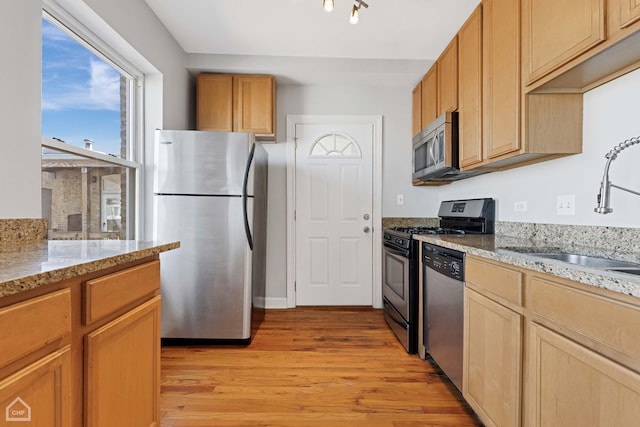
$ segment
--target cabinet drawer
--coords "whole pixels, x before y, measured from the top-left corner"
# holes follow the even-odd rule
[[[574,289],[559,283],[539,277],[532,277],[531,284],[532,300],[532,310],[537,315],[554,322],[567,329],[578,333],[630,357],[636,360],[640,358],[640,340],[638,340],[638,331],[640,327],[640,307],[616,301],[597,295]]]
[[[84,303],[83,322],[87,325],[117,311],[122,308],[158,290],[160,286],[160,265],[158,260],[84,282]]]
[[[0,310],[0,350],[0,366],[4,366],[70,333],[71,327],[71,308],[70,291],[66,289],[9,306]]]
[[[466,271],[465,275],[467,283],[470,283],[510,302],[521,306],[523,303],[523,273],[519,271],[507,268],[500,265],[491,263],[469,256],[468,255],[465,264]]]

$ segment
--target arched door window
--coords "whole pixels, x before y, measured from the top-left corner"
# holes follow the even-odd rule
[[[311,146],[309,157],[342,157],[361,158],[361,151],[357,142],[349,136],[341,133],[335,133],[335,132],[320,136]]]

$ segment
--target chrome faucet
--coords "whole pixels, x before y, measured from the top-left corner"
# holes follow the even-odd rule
[[[619,189],[640,196],[640,193],[623,187],[618,186],[612,183],[609,178],[609,170],[611,162],[616,159],[620,152],[629,147],[640,143],[640,137],[635,137],[624,141],[616,146],[604,156],[608,159],[605,166],[603,178],[601,184],[600,190],[597,196],[597,200],[598,206],[593,210],[597,213],[604,214],[610,213],[614,210],[610,207],[610,193],[611,187]]]

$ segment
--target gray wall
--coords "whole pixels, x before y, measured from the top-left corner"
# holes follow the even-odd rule
[[[40,162],[41,121],[40,116],[41,68],[40,46],[41,42],[41,3],[34,1],[12,1],[0,1],[0,51],[3,60],[0,69],[0,129],[2,129],[2,139],[0,143],[0,160],[3,164],[0,168],[0,218],[31,217],[41,217]],[[21,185],[14,185],[17,181]]]

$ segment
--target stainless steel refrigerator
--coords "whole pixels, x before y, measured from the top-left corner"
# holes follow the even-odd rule
[[[180,249],[163,254],[161,265],[161,279],[162,309],[161,336],[166,339],[240,340],[248,342],[264,317],[265,277],[266,271],[266,238],[268,158],[265,148],[254,142],[252,133],[158,130],[156,134],[154,196],[154,240],[181,241]]]

